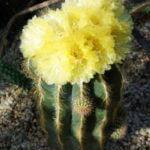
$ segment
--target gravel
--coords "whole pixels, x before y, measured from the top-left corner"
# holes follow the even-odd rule
[[[0,150],[48,150],[48,146],[46,136],[42,131],[38,123],[35,110],[35,105],[33,100],[29,94],[25,91],[24,91],[20,88],[14,85],[12,85],[5,83],[0,83],[0,135]]]

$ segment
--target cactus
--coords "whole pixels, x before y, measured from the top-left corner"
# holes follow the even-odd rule
[[[106,141],[109,137],[116,138],[121,137],[119,133],[125,125],[124,114],[121,103],[122,77],[121,70],[118,64],[122,62],[130,50],[129,44],[130,45],[132,30],[132,21],[130,16],[122,5],[118,0],[66,0],[60,9],[53,10],[49,9],[41,14],[43,15],[33,17],[24,28],[21,37],[21,43],[20,48],[26,61],[25,66],[30,75],[35,82],[35,89],[38,96],[37,98],[37,105],[40,112],[40,118],[41,126],[46,128],[49,138],[49,144],[51,149],[66,150],[96,150],[100,149],[103,150]]]

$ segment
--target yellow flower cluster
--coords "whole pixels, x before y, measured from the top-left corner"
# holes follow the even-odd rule
[[[49,9],[40,16],[36,17],[35,15],[24,28],[21,37],[21,43],[20,48],[25,58],[31,61],[35,69],[36,74],[49,84],[57,84],[61,85],[68,82],[73,83],[89,82],[89,80],[93,77],[95,73],[103,74],[105,70],[110,69],[110,64],[121,62],[122,59],[124,59],[130,48],[131,35],[132,29],[132,22],[130,16],[126,11],[122,4],[117,0],[66,0],[62,5],[61,9],[53,10]]]

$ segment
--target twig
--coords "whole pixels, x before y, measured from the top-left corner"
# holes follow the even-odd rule
[[[140,10],[145,7],[150,5],[150,0],[148,0],[148,1],[140,3],[134,6],[134,7],[128,12],[132,15]]]
[[[7,46],[7,36],[13,23],[17,17],[18,17],[25,14],[30,13],[37,10],[41,9],[48,6],[52,4],[56,4],[55,3],[63,1],[64,0],[50,0],[43,2],[39,4],[37,4],[33,6],[23,10],[23,11],[20,12],[14,15],[10,20],[7,25],[3,34],[3,36],[0,41],[0,58],[2,57],[3,53],[3,49],[6,44]]]

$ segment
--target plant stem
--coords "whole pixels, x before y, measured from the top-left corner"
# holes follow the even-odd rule
[[[134,7],[128,12],[132,15],[140,10],[145,7],[150,5],[150,1],[145,1],[147,2],[143,2],[134,6]]]

